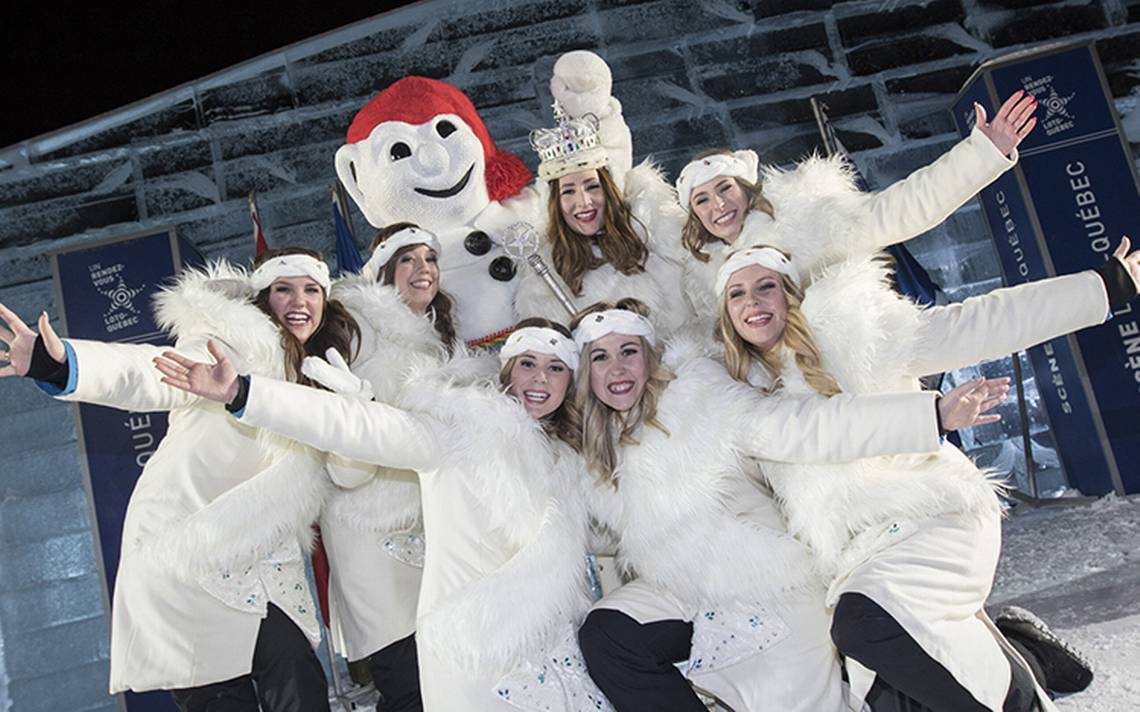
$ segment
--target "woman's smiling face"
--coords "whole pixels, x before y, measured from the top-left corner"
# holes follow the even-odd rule
[[[592,236],[600,232],[604,226],[606,199],[604,190],[596,168],[566,175],[558,179],[559,207],[563,219],[569,228],[580,235]]]
[[[510,384],[508,392],[522,403],[527,413],[534,419],[540,419],[555,412],[563,403],[571,381],[572,374],[568,366],[556,356],[527,350],[516,357],[510,371]]]
[[[621,412],[627,412],[639,403],[647,382],[647,362],[643,337],[612,333],[597,339],[588,345],[585,356],[589,359],[591,392],[599,400],[612,409]]]
[[[731,245],[740,234],[750,206],[749,196],[735,178],[726,176],[718,176],[693,188],[690,199],[690,206],[707,232]]]
[[[318,283],[308,276],[295,276],[291,277],[279,277],[269,286],[268,305],[276,320],[303,344],[315,333],[322,323],[325,301],[324,291]]]
[[[726,307],[735,331],[746,342],[766,351],[772,348],[780,341],[787,324],[787,298],[782,287],[780,274],[760,265],[750,265],[734,272],[729,278],[725,291]]]

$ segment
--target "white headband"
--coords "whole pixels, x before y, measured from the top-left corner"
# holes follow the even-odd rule
[[[377,279],[382,269],[398,250],[406,246],[423,244],[435,251],[437,257],[441,257],[441,246],[436,236],[429,231],[413,226],[409,226],[394,233],[377,246],[363,268],[361,273],[366,273]]]
[[[328,267],[326,263],[311,256],[303,254],[288,254],[269,259],[255,270],[251,278],[251,284],[255,292],[259,292],[269,286],[276,280],[280,278],[306,276],[311,278],[322,287],[327,295],[331,285]]]
[[[634,312],[622,309],[610,309],[585,316],[574,331],[574,338],[579,350],[583,349],[590,343],[609,334],[614,333],[645,337],[651,346],[655,344],[654,328],[648,320]]]
[[[743,268],[754,265],[758,265],[788,276],[795,285],[799,286],[799,278],[795,268],[789,259],[777,249],[770,247],[754,247],[734,252],[721,266],[717,272],[715,283],[715,290],[719,298],[723,297],[723,293],[732,274]]]
[[[692,161],[683,168],[676,182],[676,188],[681,206],[687,212],[691,211],[690,201],[692,189],[712,179],[723,176],[742,178],[753,184],[758,183],[758,174],[759,158],[756,152],[751,150],[741,150],[728,154],[715,154]]]
[[[579,351],[574,341],[553,329],[542,327],[525,327],[512,332],[499,352],[500,363],[505,366],[510,359],[528,351],[555,356],[563,361],[572,371],[576,371],[579,363]]]

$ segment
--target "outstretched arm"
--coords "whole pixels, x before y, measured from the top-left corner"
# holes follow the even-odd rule
[[[209,347],[216,363],[210,364],[194,361],[168,351],[154,361],[154,365],[163,375],[162,381],[170,386],[216,401],[231,404],[241,395],[246,399],[235,413],[244,423],[269,430],[318,449],[367,463],[417,471],[430,469],[440,453],[440,446],[426,419],[388,405],[263,377],[250,377],[247,389],[241,387],[241,380],[227,358],[211,343]]]
[[[1109,285],[1101,272],[1091,270],[1002,289],[968,299],[961,303],[922,310],[915,342],[917,349],[910,367],[912,374],[918,376],[945,371],[1004,356],[1105,321],[1111,307],[1121,306],[1136,295],[1136,287],[1140,282],[1140,251],[1130,251],[1130,240],[1124,237],[1111,259],[1117,263],[1108,265],[1121,273],[1121,284]]]
[[[62,341],[54,331],[45,313],[39,316],[40,352],[36,352],[37,336],[16,314],[0,304],[0,315],[7,327],[0,327],[0,336],[8,345],[8,365],[0,369],[0,376],[27,376],[37,379],[37,385],[48,394],[64,400],[82,402],[139,412],[171,410],[189,405],[197,399],[186,393],[163,385],[149,363],[164,348],[145,344],[111,344],[82,340]],[[177,346],[182,353],[201,357],[205,344],[184,342]]]
[[[1037,105],[1033,97],[1018,90],[1003,104],[992,122],[988,123],[985,108],[975,103],[976,123],[971,135],[935,161],[879,192],[868,195],[864,205],[867,234],[880,248],[908,240],[940,224],[954,211],[1017,162],[1015,149],[1037,123],[1032,115]]]
[[[980,379],[963,384],[944,395],[928,392],[864,395],[857,396],[842,394],[826,398],[818,395],[782,394],[766,397],[756,393],[755,398],[738,417],[741,425],[737,443],[742,452],[762,459],[791,462],[840,462],[881,455],[932,452],[938,449],[942,432],[996,421],[1000,416],[985,414],[1003,400],[1008,389],[1008,379]]]

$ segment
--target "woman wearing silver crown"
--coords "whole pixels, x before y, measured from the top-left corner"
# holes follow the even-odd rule
[[[40,339],[11,312],[0,306],[10,363],[0,374],[36,377],[42,390],[59,398],[134,411],[170,411],[169,430],[143,471],[128,503],[111,614],[110,692],[170,689],[180,709],[291,712],[328,711],[327,684],[314,650],[321,636],[298,542],[306,544],[327,488],[323,455],[295,442],[240,423],[214,403],[163,384],[150,361],[164,349],[148,345],[108,344],[79,340],[59,341],[44,314],[39,320]],[[252,275],[219,262],[203,272],[189,271],[156,297],[156,321],[175,336],[178,353],[201,359],[223,351],[244,370],[276,378],[301,379],[301,362],[306,353],[322,353],[331,348],[347,359],[358,331],[350,315],[336,302],[326,298],[330,284],[327,267],[317,254],[300,248],[265,252]]]
[[[1000,550],[999,486],[955,448],[945,444],[936,455],[878,457],[834,465],[763,462],[762,471],[780,501],[790,533],[809,546],[831,584],[827,604],[835,609],[831,633],[847,665],[854,701],[866,697],[876,676],[932,710],[985,709],[1015,711],[1035,709],[1034,679],[984,613]],[[1110,306],[1121,307],[1136,296],[1140,257],[1125,239],[1113,258],[1100,269],[1000,290],[950,306],[921,309],[885,288],[889,270],[882,260],[858,257],[821,271],[806,289],[795,259],[772,247],[755,247],[733,253],[718,271],[715,288],[721,300],[717,330],[732,377],[770,393],[865,394],[919,389],[917,378],[1008,354],[1105,320]],[[888,692],[879,685],[870,695],[872,707]],[[1075,691],[1053,681],[1047,673],[1044,680],[1060,691]],[[1043,693],[1037,703],[1050,707]]]
[[[788,534],[770,492],[757,485],[749,454],[789,462],[837,462],[875,454],[936,451],[939,417],[946,426],[971,423],[996,400],[951,393],[937,403],[932,393],[909,393],[869,397],[767,396],[732,380],[721,364],[699,355],[691,344],[674,340],[662,356],[643,305],[633,300],[593,305],[573,320],[582,360],[575,401],[582,408],[583,453],[597,482],[591,493],[592,512],[619,537],[619,559],[640,577],[596,602],[578,636],[592,676],[619,712],[662,710],[697,712],[704,710],[688,681],[712,694],[735,711],[836,712],[847,709],[838,662],[828,636],[823,584],[805,547]]]
[[[580,305],[632,295],[650,306],[661,332],[671,335],[688,322],[691,311],[683,296],[679,244],[683,215],[678,211],[671,190],[657,167],[648,161],[625,171],[629,145],[605,148],[598,139],[598,121],[590,114],[571,119],[555,104],[556,128],[532,131],[531,142],[540,158],[538,186],[546,189],[547,229],[541,253],[564,283],[571,298]],[[565,314],[558,301],[538,276],[525,274],[514,299],[519,315],[538,314],[553,318]]]
[[[680,205],[688,214],[681,237],[686,250],[685,291],[701,322],[712,325],[720,307],[712,288],[716,272],[729,252],[751,244],[750,231],[763,230],[765,242],[794,255],[804,275],[851,254],[867,254],[914,237],[944,221],[952,212],[1017,162],[1016,147],[1035,125],[1036,99],[1018,90],[1003,104],[993,122],[987,122],[985,109],[976,104],[976,122],[972,134],[934,162],[878,193],[859,193],[849,167],[839,158],[808,157],[792,171],[760,165],[756,151],[715,151],[700,155],[685,166],[675,183]]]
[[[351,374],[313,358],[306,362],[306,372],[344,394],[330,393],[264,377],[240,378],[224,359],[212,367],[172,354],[158,365],[171,384],[225,402],[243,421],[356,460],[416,471],[421,485],[426,548],[416,627],[423,705],[430,712],[505,712],[512,709],[561,712],[595,712],[610,708],[588,677],[578,651],[573,630],[590,604],[585,573],[586,515],[581,487],[586,475],[576,449],[581,439],[572,403],[565,399],[579,355],[566,327],[544,320],[520,321],[500,352],[500,378],[463,386],[455,385],[456,368],[466,372],[470,358],[441,364],[431,358],[407,368],[406,381],[391,405],[348,396],[361,391]]]
[[[377,712],[412,712],[422,709],[414,637],[416,608],[422,573],[423,547],[419,481],[414,472],[351,461],[330,454],[329,471],[335,485],[321,513],[321,533],[330,564],[329,594],[331,630],[338,650],[350,661],[366,659],[379,696]],[[461,347],[457,340],[451,298],[440,288],[440,245],[434,234],[409,223],[398,223],[379,231],[372,243],[372,254],[361,273],[336,281],[332,293],[356,319],[363,335],[350,371],[369,385],[369,393],[384,402],[394,397],[406,368],[416,359],[443,359]]]

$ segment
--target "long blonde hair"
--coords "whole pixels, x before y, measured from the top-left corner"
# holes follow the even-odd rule
[[[627,413],[616,411],[600,401],[592,392],[590,363],[588,356],[589,345],[584,349],[575,388],[575,403],[581,415],[582,429],[582,445],[580,450],[589,468],[602,481],[616,487],[615,471],[618,463],[617,446],[638,444],[634,434],[643,424],[655,427],[668,435],[669,431],[657,417],[658,404],[667,384],[676,377],[661,361],[661,352],[643,337],[639,337],[646,360],[647,381],[638,404]],[[571,322],[572,329],[590,314],[611,309],[624,309],[648,318],[649,308],[637,299],[625,298],[615,303],[598,302],[582,310]]]
[[[568,385],[566,393],[560,407],[540,420],[544,430],[550,436],[559,438],[577,452],[581,452],[582,432],[582,415],[573,391],[575,374],[571,374],[571,381]],[[511,330],[517,330],[528,327],[539,327],[552,329],[562,334],[568,338],[572,338],[571,331],[561,324],[544,318],[534,317],[521,320]],[[511,384],[511,371],[521,355],[510,358],[501,368],[499,374],[500,383],[506,390]]]
[[[687,211],[688,217],[682,229],[682,243],[698,261],[706,263],[710,260],[710,255],[702,249],[709,243],[721,240],[706,229],[690,205],[680,206]],[[774,218],[774,208],[763,194],[761,185],[752,183],[740,177],[729,177],[735,181],[749,198],[749,210],[759,210]],[[715,149],[702,152],[691,160],[697,160],[715,155],[731,155],[731,152],[723,149]]]
[[[806,382],[817,392],[827,396],[835,395],[841,392],[839,385],[823,367],[821,354],[801,308],[804,292],[784,274],[779,274],[779,281],[787,303],[786,324],[783,332],[774,346],[765,350],[745,341],[737,332],[732,323],[728,308],[727,289],[721,300],[715,332],[725,349],[725,364],[731,376],[738,381],[747,382],[749,372],[754,361],[759,361],[773,378],[773,385],[769,391],[777,391],[781,386],[780,376],[782,371],[781,346],[786,346],[793,354],[795,362],[802,373]]]
[[[549,180],[548,217],[548,234],[554,267],[575,296],[581,296],[583,278],[587,272],[609,263],[620,273],[630,275],[643,272],[649,254],[647,245],[634,229],[634,222],[640,224],[607,169],[603,167],[596,170],[606,200],[603,212],[603,230],[598,241],[601,256],[595,256],[592,249],[593,236],[584,236],[571,229],[562,215],[559,192],[559,179]]]

